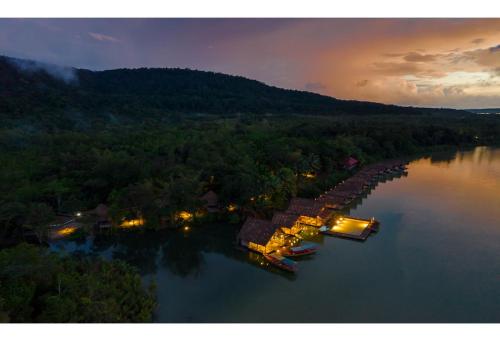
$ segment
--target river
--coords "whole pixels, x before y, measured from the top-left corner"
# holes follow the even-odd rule
[[[157,282],[158,308],[154,315],[157,322],[322,322],[357,323],[442,322],[500,322],[500,149],[478,147],[472,150],[435,154],[417,159],[409,164],[407,175],[380,183],[350,210],[350,215],[369,218],[373,216],[381,222],[380,231],[363,242],[320,236],[314,238],[320,245],[319,251],[310,257],[299,259],[299,271],[295,275],[262,265],[259,256],[235,249],[233,242],[238,227],[225,224],[211,224],[185,232],[174,232],[136,234],[132,233],[64,240],[52,244],[52,249],[83,255],[94,255],[122,259],[138,267],[145,281],[153,279]]]

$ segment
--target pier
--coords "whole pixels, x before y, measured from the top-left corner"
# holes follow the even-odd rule
[[[313,228],[319,234],[360,241],[364,241],[374,232],[378,231],[379,222],[374,219],[362,219],[342,214],[338,212],[351,205],[356,200],[368,193],[386,176],[405,173],[407,163],[400,160],[390,160],[362,167],[357,173],[345,180],[315,199],[297,198],[292,198],[288,207],[285,211],[276,212],[271,220],[248,218],[237,237],[237,242],[244,247],[262,254],[268,262],[282,269],[295,272],[297,270],[296,263],[287,259],[286,256],[295,256],[308,254],[316,252],[316,246],[301,245],[302,239],[300,232]]]

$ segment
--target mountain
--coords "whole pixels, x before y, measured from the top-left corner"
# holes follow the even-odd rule
[[[222,114],[226,115],[239,113],[272,114],[332,115],[345,114],[356,115],[379,114],[408,114],[412,115],[433,114],[461,114],[457,111],[446,109],[428,109],[396,106],[367,102],[341,100],[308,92],[276,88],[248,78],[217,73],[185,69],[159,68],[120,69],[100,71],[68,68],[33,61],[0,56],[0,116],[4,120],[50,120],[56,123],[68,118],[106,119],[111,116],[140,122],[144,120],[161,118],[174,114]]]

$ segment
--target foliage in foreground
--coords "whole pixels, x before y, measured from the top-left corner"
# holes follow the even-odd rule
[[[83,322],[104,323],[147,322],[151,321],[155,303],[152,285],[147,291],[142,287],[140,277],[134,268],[121,261],[106,261],[99,259],[79,259],[72,257],[64,257],[50,252],[46,249],[26,244],[22,244],[13,248],[0,250],[0,321],[29,323],[30,322],[72,323]]]

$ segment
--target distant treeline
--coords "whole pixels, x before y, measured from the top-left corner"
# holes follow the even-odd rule
[[[500,108],[490,108],[488,109],[467,109],[468,112],[470,112],[478,114],[500,114]],[[500,106],[500,103],[499,104]]]

